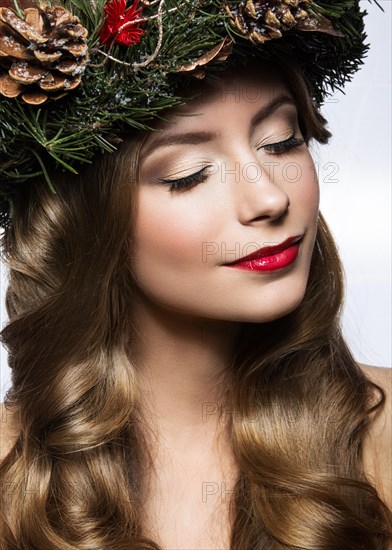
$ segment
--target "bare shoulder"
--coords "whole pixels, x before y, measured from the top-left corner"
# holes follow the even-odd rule
[[[5,403],[0,403],[0,463],[10,451],[17,439],[18,435],[20,431],[20,424],[16,414],[13,410],[7,408]]]
[[[364,460],[365,472],[373,478],[377,489],[390,509],[392,510],[392,369],[388,368],[365,365],[358,363],[359,366],[369,379],[383,389],[385,393],[386,400],[381,413],[370,414],[372,421],[367,438],[364,443]]]

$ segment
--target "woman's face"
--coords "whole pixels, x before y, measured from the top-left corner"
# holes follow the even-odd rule
[[[161,308],[194,317],[245,322],[267,322],[287,314],[299,305],[304,296],[315,238],[319,203],[319,191],[315,166],[306,144],[301,141],[287,141],[288,149],[275,144],[302,137],[297,118],[297,111],[288,89],[274,72],[264,70],[255,76],[245,73],[229,72],[199,97],[171,111],[169,119],[176,124],[159,121],[160,132],[151,132],[142,146],[139,166],[138,209],[135,228],[135,248],[132,252],[133,267],[142,300],[146,300]],[[281,244],[289,238],[303,236],[295,259],[295,247],[277,256],[270,250],[269,258],[237,267],[224,265],[244,257],[263,247]],[[181,178],[189,178],[181,183],[168,183]]]

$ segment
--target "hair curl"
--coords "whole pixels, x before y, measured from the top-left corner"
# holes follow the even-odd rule
[[[130,550],[161,550],[143,531],[141,474],[152,466],[145,426],[139,404],[138,379],[132,349],[136,336],[131,309],[137,288],[129,259],[133,244],[138,156],[144,133],[129,137],[115,154],[103,155],[79,176],[55,174],[57,195],[52,194],[43,180],[22,184],[15,201],[13,225],[2,238],[3,257],[10,271],[5,303],[10,321],[1,332],[1,340],[8,350],[13,383],[6,396],[6,406],[18,413],[21,429],[18,439],[0,466],[3,505],[0,515],[0,537],[2,550]],[[227,400],[233,412],[228,428],[240,473],[230,502],[231,550],[278,550],[299,548],[310,550],[386,550],[392,535],[392,514],[365,475],[362,462],[362,443],[370,422],[369,413],[384,404],[384,391],[365,376],[356,363],[343,338],[340,323],[344,278],[339,256],[328,227],[320,213],[306,294],[298,309],[269,324],[243,323],[240,344],[233,359],[234,382]],[[311,138],[326,144],[331,134],[326,128],[326,121],[313,104],[299,70],[281,66],[297,102],[301,129],[308,145]],[[382,397],[374,404],[375,389]]]

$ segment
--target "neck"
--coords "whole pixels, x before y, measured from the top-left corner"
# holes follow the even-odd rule
[[[213,439],[222,426],[222,420],[219,416],[231,378],[231,361],[235,350],[240,323],[190,318],[175,312],[164,310],[145,300],[141,305],[136,307],[135,317],[138,338],[135,351],[135,360],[140,382],[140,400],[145,417],[152,422],[155,429],[166,441],[189,451],[189,445],[207,443],[206,437]]]

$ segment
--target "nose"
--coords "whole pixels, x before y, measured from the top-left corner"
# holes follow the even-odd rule
[[[279,175],[280,162],[276,161],[263,165],[253,153],[242,157],[242,163],[237,160],[236,164],[237,170],[230,174],[230,188],[232,191],[239,220],[244,224],[259,220],[275,221],[284,215],[287,211],[290,204],[290,200],[288,195],[284,189],[284,178]]]

